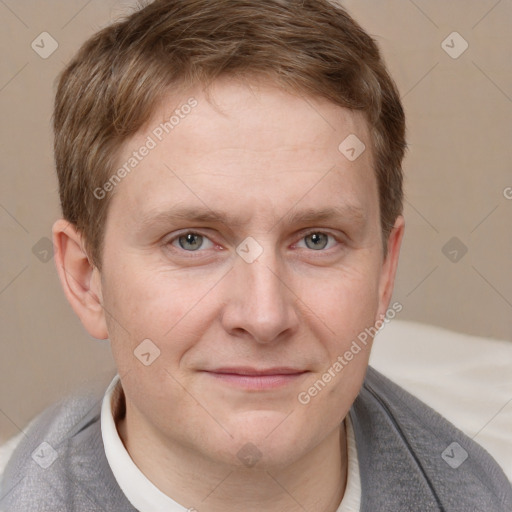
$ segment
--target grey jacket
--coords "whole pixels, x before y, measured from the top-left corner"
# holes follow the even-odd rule
[[[512,512],[512,487],[502,470],[488,453],[433,410],[369,366],[363,386],[350,411],[355,433],[362,488],[361,512],[428,512],[432,511],[461,512]],[[105,456],[100,427],[100,411],[102,395],[73,397],[44,411],[14,453],[6,468],[0,499],[0,512],[131,512],[136,511],[119,488]]]

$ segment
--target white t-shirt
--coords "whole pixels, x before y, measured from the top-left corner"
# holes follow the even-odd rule
[[[106,391],[102,404],[101,415],[101,428],[106,457],[115,478],[122,491],[133,506],[141,512],[186,512],[194,509],[182,506],[161,491],[143,474],[133,461],[124,446],[119,436],[113,414],[116,409],[116,401],[120,398],[121,384],[117,374]],[[348,414],[345,419],[347,437],[347,453],[348,457],[347,482],[344,496],[336,512],[360,512],[361,486],[356,444],[352,424]]]

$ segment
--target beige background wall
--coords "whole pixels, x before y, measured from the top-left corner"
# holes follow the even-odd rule
[[[356,19],[375,37],[399,86],[408,118],[409,152],[405,163],[406,181],[406,233],[394,298],[404,305],[399,318],[424,322],[472,334],[512,340],[512,157],[512,1],[460,0],[448,2],[437,0],[348,0],[343,2]],[[60,289],[48,241],[52,224],[59,214],[56,177],[53,168],[50,122],[55,76],[87,37],[133,6],[134,2],[70,0],[51,1],[1,0],[0,9],[2,54],[0,62],[1,154],[0,226],[1,230],[0,320],[2,327],[0,366],[0,442],[19,431],[36,412],[87,380],[106,380],[114,367],[107,342],[91,340],[68,305]],[[30,45],[41,32],[47,32],[58,42],[58,49],[46,59],[41,58]],[[442,48],[442,42],[455,30],[463,39],[451,35],[444,45],[454,57],[468,43],[466,51],[454,59]],[[48,39],[39,53],[52,48]],[[458,245],[446,244],[455,236]],[[468,252],[460,259],[462,247]]]

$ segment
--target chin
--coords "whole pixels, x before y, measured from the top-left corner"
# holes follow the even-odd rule
[[[297,425],[293,414],[289,415],[290,411],[251,411],[240,414],[233,418],[228,429],[233,438],[229,440],[224,453],[225,462],[240,467],[253,468],[259,470],[274,468],[289,465],[299,458],[303,450],[307,449],[307,435],[304,426]]]

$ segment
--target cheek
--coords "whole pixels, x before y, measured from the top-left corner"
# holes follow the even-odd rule
[[[109,276],[105,283],[103,296],[105,309],[111,314],[107,316],[108,329],[115,360],[125,369],[139,365],[133,356],[133,352],[142,341],[148,339],[152,341],[161,352],[160,361],[174,363],[180,360],[184,352],[194,345],[201,336],[201,331],[212,313],[211,308],[207,309],[208,300],[204,300],[218,278],[212,275],[199,279],[191,280],[187,274],[174,271],[162,271],[140,263],[127,261],[110,267],[104,274]]]
[[[142,268],[120,264],[113,270],[107,272],[108,278],[104,284],[103,292],[104,306],[107,312],[109,334],[113,347],[124,347],[125,351],[130,345],[132,350],[144,339],[149,338],[159,344],[164,336],[172,327],[185,313],[186,301],[178,295],[176,290],[169,286],[165,279],[155,275],[150,275]]]
[[[192,293],[190,287],[182,286],[177,272],[162,272],[152,268],[139,259],[126,257],[124,260],[118,261],[104,272],[109,277],[105,284],[106,293],[104,293],[105,305],[113,308],[127,324],[142,330],[150,329],[154,332],[159,326],[163,328],[163,323],[167,323],[167,330],[171,327],[175,317],[179,317],[184,314],[189,297]],[[137,331],[138,335],[145,333]]]
[[[321,417],[326,424],[335,425],[342,420],[359,391],[365,376],[372,342],[371,332],[374,327],[374,321],[378,306],[378,286],[375,275],[375,271],[369,266],[367,272],[352,272],[338,273],[320,290],[308,297],[308,302],[322,321],[314,320],[318,326],[317,338],[321,340],[325,356],[322,367],[301,389],[301,395],[297,397],[298,406],[306,409],[309,418]]]
[[[377,265],[368,264],[355,268],[333,269],[328,275],[324,275],[321,280],[309,279],[302,280],[298,295],[310,311],[309,317],[313,314],[327,327],[333,338],[332,342],[336,346],[356,336],[363,329],[372,325],[378,308],[378,276]]]

